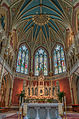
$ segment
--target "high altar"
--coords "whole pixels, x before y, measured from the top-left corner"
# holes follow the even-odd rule
[[[57,95],[59,91],[59,84],[57,83],[55,87],[53,84],[51,79],[50,84],[49,86],[45,84],[45,78],[42,72],[41,71],[39,76],[38,77],[38,81],[37,79],[36,84],[37,85],[33,86],[33,80],[30,81],[29,85],[26,86],[25,82],[24,84],[25,96],[25,100],[29,99],[32,102],[26,103],[28,102],[24,102],[23,105],[24,115],[26,115],[26,118],[24,119],[29,119],[27,118],[32,119],[60,119],[62,118],[58,115],[63,113],[62,109],[62,105],[64,104],[60,103],[57,102],[59,102],[58,99]],[[52,99],[52,103],[46,102],[47,100],[45,99]],[[40,100],[42,101],[41,103],[36,100]],[[43,98],[43,102],[42,100]],[[53,102],[54,101],[56,102]]]
[[[56,85],[55,87],[54,84],[52,80],[50,80],[46,81],[44,76],[42,72],[39,73],[41,74],[37,77],[37,81],[36,79],[31,79],[30,81],[26,83],[26,80],[24,83],[25,97],[25,99],[29,98],[34,99],[46,99],[44,98],[51,99],[51,98],[57,100],[58,100],[58,99],[57,95],[60,90],[59,83],[57,80]]]

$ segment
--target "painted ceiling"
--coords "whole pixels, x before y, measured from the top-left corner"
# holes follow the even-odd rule
[[[45,42],[49,43],[49,39],[56,39],[56,37],[60,37],[59,38],[64,40],[65,38],[64,34],[65,34],[66,27],[70,25],[71,27],[72,14],[72,10],[74,2],[78,1],[76,0],[18,0],[9,0],[8,3],[10,4],[12,19],[12,27],[16,27],[19,35],[19,39],[27,39],[27,40],[29,44],[30,42],[31,44],[31,40],[34,39],[34,43],[40,40],[40,36],[41,38],[41,39],[45,40]],[[29,40],[30,38],[30,41],[28,41]]]
[[[58,1],[56,0],[50,0],[52,1],[48,0],[47,1],[45,0],[35,0],[29,1],[31,0],[26,0],[23,4],[19,11],[19,12],[17,16],[17,20],[26,21],[26,23],[24,27],[24,31],[27,32],[33,25],[33,38],[35,38],[36,40],[39,33],[41,29],[43,33],[46,39],[47,39],[47,36],[49,39],[49,25],[52,29],[53,30],[57,33],[59,29],[56,23],[56,21],[61,21],[63,22],[64,15],[65,16],[63,11]]]

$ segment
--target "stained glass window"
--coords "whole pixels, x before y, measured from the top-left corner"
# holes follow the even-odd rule
[[[29,58],[29,54],[28,50],[25,45],[22,45],[19,49],[17,62],[17,66],[16,71],[21,73],[28,74],[28,66]]]
[[[54,50],[54,56],[53,54],[54,60],[54,74],[58,74],[62,73],[66,71],[65,60],[64,54],[63,47],[62,47],[59,45],[58,44]]]
[[[38,76],[40,71],[42,70],[44,75],[48,75],[48,64],[47,55],[45,51],[46,50],[44,50],[40,48],[40,50],[39,48],[35,55],[35,75]]]

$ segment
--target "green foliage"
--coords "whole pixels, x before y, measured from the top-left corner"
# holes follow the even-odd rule
[[[62,101],[63,96],[64,98],[65,93],[63,92],[59,92],[58,94],[58,98],[61,103]]]
[[[15,95],[18,96],[18,99],[21,98],[21,102],[22,104],[22,99],[25,95],[25,91],[24,90],[22,91],[20,92],[22,93]]]
[[[21,91],[20,96],[23,97],[25,96],[25,92],[23,91]]]
[[[37,103],[35,102],[40,103],[58,103],[58,101],[54,99],[50,98],[52,99],[45,99],[47,98],[41,99],[37,98],[39,99],[34,99],[28,98],[24,100],[26,101],[24,102],[29,103]]]
[[[47,99],[48,104],[49,103],[52,103],[54,101],[51,99]]]

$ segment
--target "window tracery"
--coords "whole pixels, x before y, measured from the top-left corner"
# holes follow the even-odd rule
[[[35,75],[38,76],[40,72],[41,71],[42,71],[44,75],[48,75],[48,62],[47,55],[45,51],[46,50],[44,50],[40,48],[41,49],[38,49],[35,55]]]
[[[17,66],[16,71],[21,73],[28,74],[28,70],[29,58],[29,53],[27,47],[24,45],[22,45],[19,49],[17,62]]]
[[[53,57],[54,63],[54,74],[58,74],[62,73],[66,71],[65,60],[64,54],[63,47],[62,47],[59,45],[58,44],[54,50],[54,56],[53,54],[54,59]]]

